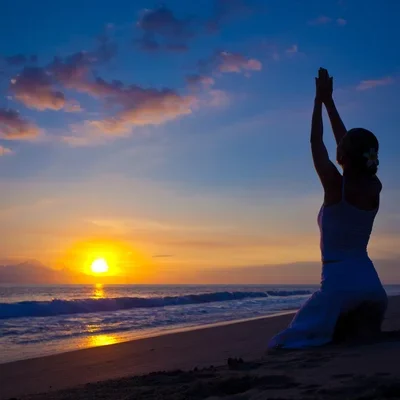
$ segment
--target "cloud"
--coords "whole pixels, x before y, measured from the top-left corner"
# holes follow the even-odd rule
[[[84,126],[77,127],[77,135],[70,134],[72,135],[65,135],[60,138],[61,142],[66,144],[72,147],[88,147],[103,144],[108,140],[102,135],[96,134],[90,129],[85,131]],[[70,126],[71,130],[74,130],[73,126]]]
[[[213,8],[212,15],[205,19],[191,16],[184,18],[177,17],[171,9],[164,5],[154,9],[148,9],[144,10],[136,25],[142,34],[140,38],[133,41],[142,50],[151,52],[164,50],[168,51],[183,52],[189,49],[188,42],[198,36],[217,32],[221,29],[221,25],[230,19],[235,16],[246,16],[261,8],[252,0],[213,0]]]
[[[80,107],[82,106],[75,100],[70,100],[66,102],[64,109],[67,112],[75,113],[76,112],[81,112],[84,110]]]
[[[338,18],[334,21],[332,18],[322,15],[317,18],[309,21],[309,25],[324,25],[329,24],[333,22],[337,22],[335,23],[340,26],[344,26],[347,24],[347,20],[346,20],[342,18]]]
[[[135,127],[150,125],[158,125],[192,113],[192,109],[196,103],[196,98],[192,96],[181,95],[173,89],[167,88],[162,89],[144,88],[137,85],[131,85],[127,86],[119,81],[108,82],[98,77],[94,82],[82,82],[76,89],[103,100],[115,111],[114,115],[102,120],[86,121],[82,127],[76,127],[78,136],[93,137],[103,134],[108,134],[119,135],[129,133]],[[84,144],[81,140],[73,137],[66,137],[65,141],[75,145]]]
[[[100,121],[93,121],[92,124],[101,130],[108,133],[120,133],[129,132],[133,127],[151,125],[158,125],[185,115],[191,114],[196,99],[192,96],[182,96],[171,89],[144,89],[138,86],[131,86],[124,91],[113,99],[122,106],[123,110],[116,114],[116,116]]]
[[[186,41],[194,36],[194,31],[192,27],[193,18],[180,19],[167,7],[163,5],[155,9],[149,9],[145,10],[137,22],[137,27],[142,31],[142,38],[135,40],[135,41],[142,50],[151,51],[162,49],[176,51],[183,51],[187,50]]]
[[[193,75],[189,75],[186,77],[186,81],[190,88],[195,88],[199,86],[206,87],[210,87],[214,85],[215,84],[215,80],[211,77],[206,75],[194,74]]]
[[[64,58],[56,57],[48,67],[48,70],[56,81],[68,88],[75,88],[75,85],[78,84],[85,79],[89,71],[89,67],[96,62],[96,58],[92,58],[91,54],[86,52],[81,51]]]
[[[332,18],[322,15],[314,19],[309,21],[309,24],[312,25],[322,25],[327,24],[331,22],[332,22]]]
[[[106,98],[111,97],[121,97],[125,94],[126,96],[127,92],[121,81],[115,80],[108,82],[100,77],[96,77],[93,81],[86,80],[86,76],[82,76],[81,78],[75,78],[70,80],[68,85],[77,91],[88,94],[94,97]]]
[[[17,111],[9,109],[0,108],[0,136],[4,139],[10,140],[27,139],[31,139],[39,135],[39,129],[33,124],[26,120],[22,119]]]
[[[285,50],[287,51],[284,51],[288,54],[294,54],[298,53],[299,49],[298,51],[298,46],[297,44],[293,44],[292,46]]]
[[[262,68],[262,63],[258,60],[253,58],[249,58],[239,53],[232,53],[224,51],[216,51],[209,59],[198,61],[198,68],[204,73],[201,75],[206,75],[211,72],[228,73],[247,73],[250,71],[260,71]]]
[[[58,57],[54,57],[53,61],[44,67],[24,67],[22,71],[15,77],[11,81],[10,89],[16,99],[23,103],[27,107],[39,110],[59,110],[63,109],[68,112],[74,112],[81,111],[79,104],[73,100],[67,101],[64,94],[59,88],[61,86],[70,89],[80,90],[86,80],[91,68],[91,67],[109,62],[117,54],[117,46],[112,42],[108,36],[104,35],[98,39],[99,44],[95,50],[90,52],[82,51],[74,53],[64,58]]]
[[[1,145],[0,146],[0,156],[10,155],[13,154],[13,151],[10,149]]]
[[[372,89],[377,87],[390,85],[394,83],[395,81],[392,77],[388,76],[389,77],[384,77],[380,79],[370,80],[365,80],[360,82],[356,88],[356,90],[361,91]]]
[[[260,61],[256,59],[249,59],[242,55],[238,53],[221,52],[219,55],[220,59],[220,62],[218,66],[218,71],[226,73],[239,73],[245,70],[250,71],[259,71],[262,69],[262,65]]]
[[[202,92],[200,96],[194,101],[194,106],[219,107],[225,107],[230,103],[231,99],[227,92],[223,90],[213,88],[215,84],[215,78],[211,75],[220,75],[226,73],[242,73],[248,77],[251,71],[260,71],[262,68],[262,63],[258,60],[253,58],[249,58],[239,53],[232,53],[224,51],[217,51],[209,58],[198,62],[199,73],[186,76],[186,81],[189,89],[195,92]]]
[[[26,107],[42,110],[50,109],[53,110],[61,110],[65,105],[65,97],[62,92],[54,88],[54,82],[50,74],[45,69],[36,67],[25,67],[19,75],[12,79],[10,89],[16,99],[23,103]]]
[[[216,52],[199,67],[197,73],[186,77],[187,89],[202,90],[201,96],[197,93],[181,93],[171,88],[148,88],[133,84],[129,85],[117,80],[106,80],[98,75],[94,68],[112,60],[117,53],[117,47],[106,32],[98,40],[97,47],[90,51],[79,51],[64,57],[54,57],[52,61],[41,67],[35,66],[24,66],[20,73],[11,80],[10,90],[14,98],[30,108],[38,110],[62,110],[66,112],[82,112],[80,104],[72,99],[67,99],[64,93],[67,89],[86,94],[99,100],[105,105],[105,115],[96,120],[90,119],[73,126],[72,132],[58,139],[73,146],[79,146],[104,142],[112,136],[125,135],[132,132],[133,128],[151,125],[158,125],[192,113],[193,109],[203,106],[219,107],[227,105],[231,99],[225,91],[214,89],[216,75],[227,73],[245,74],[262,69],[262,63],[254,58],[249,58],[241,54],[222,51]],[[186,41],[197,35],[194,28],[195,20],[191,18],[179,19],[166,5],[153,10],[147,10],[141,17],[137,25],[143,32],[142,45],[156,49],[160,46],[171,51],[187,51]],[[18,113],[12,118],[3,116],[2,127],[4,136],[12,136],[37,135],[38,127],[22,119]],[[235,0],[232,3],[217,1],[223,7],[238,9],[247,1]],[[21,54],[12,62],[23,63],[29,59]]]
[[[207,105],[211,107],[226,107],[230,102],[230,98],[226,91],[215,89],[209,91],[209,97],[207,101]]]

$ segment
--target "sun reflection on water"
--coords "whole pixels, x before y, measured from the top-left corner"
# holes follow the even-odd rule
[[[119,341],[117,337],[112,335],[103,334],[101,335],[97,335],[88,337],[88,347],[98,347],[102,346],[111,345],[119,342]]]
[[[98,299],[105,298],[105,293],[103,285],[104,284],[98,283],[94,286],[92,298]]]

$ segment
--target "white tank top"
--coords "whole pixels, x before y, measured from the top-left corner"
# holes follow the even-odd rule
[[[342,261],[349,258],[368,257],[367,248],[372,230],[374,221],[379,208],[370,211],[362,210],[348,203],[345,199],[344,185],[345,181],[343,177],[342,182],[342,197],[339,203],[329,206],[322,206],[318,216],[318,223],[320,230],[320,243],[322,262],[338,261]]]

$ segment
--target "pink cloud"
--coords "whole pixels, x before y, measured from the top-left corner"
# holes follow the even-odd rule
[[[16,99],[23,103],[26,107],[42,110],[50,109],[55,110],[59,110],[63,108],[65,104],[65,97],[62,92],[54,88],[54,81],[48,72],[42,68],[34,67],[25,67],[19,75],[12,79],[10,89]]]
[[[238,53],[221,52],[217,54],[217,68],[220,72],[227,73],[239,73],[245,71],[260,71],[262,68],[262,64],[259,60],[255,59],[250,59]]]
[[[330,17],[329,17],[322,15],[318,17],[317,18],[310,21],[309,22],[310,25],[322,25],[327,24],[333,21],[332,20]]]
[[[158,125],[163,123],[191,113],[196,100],[194,96],[184,96],[171,89],[165,88],[166,89],[143,88],[137,85],[125,85],[118,81],[107,82],[98,77],[95,81],[89,82],[83,82],[75,85],[75,89],[86,93],[92,96],[100,98],[110,106],[115,112],[114,116],[96,121],[87,121],[83,130],[85,135],[89,132],[102,132],[115,135],[128,133],[135,127],[149,125]]]
[[[0,146],[0,156],[10,155],[13,154],[13,151],[10,149],[1,145]]]
[[[346,20],[342,18],[338,18],[336,21],[338,25],[343,26],[347,25],[347,20]]]
[[[115,100],[123,106],[123,110],[117,113],[116,116],[100,121],[93,121],[92,124],[98,128],[108,133],[127,133],[135,127],[139,126],[154,125],[158,125],[192,113],[192,107],[196,99],[191,96],[182,96],[170,89],[156,90],[158,89],[143,89],[139,87],[131,87],[128,91],[120,96],[115,97]]]
[[[22,119],[17,111],[9,109],[0,108],[0,136],[4,139],[10,140],[27,139],[31,139],[39,135],[39,129],[33,124],[26,120]]]
[[[372,89],[377,87],[390,85],[394,83],[395,82],[393,78],[389,76],[390,77],[385,77],[380,79],[370,80],[365,80],[360,82],[356,88],[356,90],[361,91]]]
[[[69,87],[79,92],[85,93],[91,96],[99,98],[107,99],[112,97],[114,102],[118,96],[119,97],[126,95],[126,89],[124,85],[121,81],[115,80],[108,82],[100,77],[98,77],[91,81],[87,80],[85,76],[80,79],[70,81]]]
[[[79,104],[74,100],[67,101],[63,92],[59,90],[59,86],[71,89],[80,90],[85,83],[88,75],[92,67],[107,62],[115,56],[117,50],[116,46],[108,37],[103,35],[99,40],[99,44],[94,51],[86,52],[82,51],[63,58],[55,57],[53,61],[45,67],[41,68],[37,67],[25,67],[18,76],[12,79],[10,89],[16,99],[23,103],[25,106],[39,110],[47,110],[45,109],[58,110],[63,109],[68,112],[74,112],[81,111]],[[82,91],[90,91],[87,87]]]

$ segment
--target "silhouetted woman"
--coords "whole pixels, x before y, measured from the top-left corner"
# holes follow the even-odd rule
[[[321,286],[297,313],[288,328],[273,338],[268,348],[298,348],[323,345],[332,341],[338,321],[344,316],[349,315],[353,319],[346,322],[350,327],[352,322],[362,324],[361,330],[370,330],[372,334],[379,332],[387,305],[387,296],[372,262],[368,256],[367,247],[379,206],[380,194],[383,186],[377,177],[379,144],[374,134],[366,129],[357,128],[347,131],[337,111],[332,96],[333,80],[325,69],[320,68],[316,84],[316,94],[312,119],[311,138],[311,149],[315,168],[324,189],[324,202],[317,217],[321,236],[320,243],[323,267],[322,268]],[[330,160],[323,139],[322,107],[323,103],[327,110],[337,144],[337,161],[343,170],[342,175]]]

